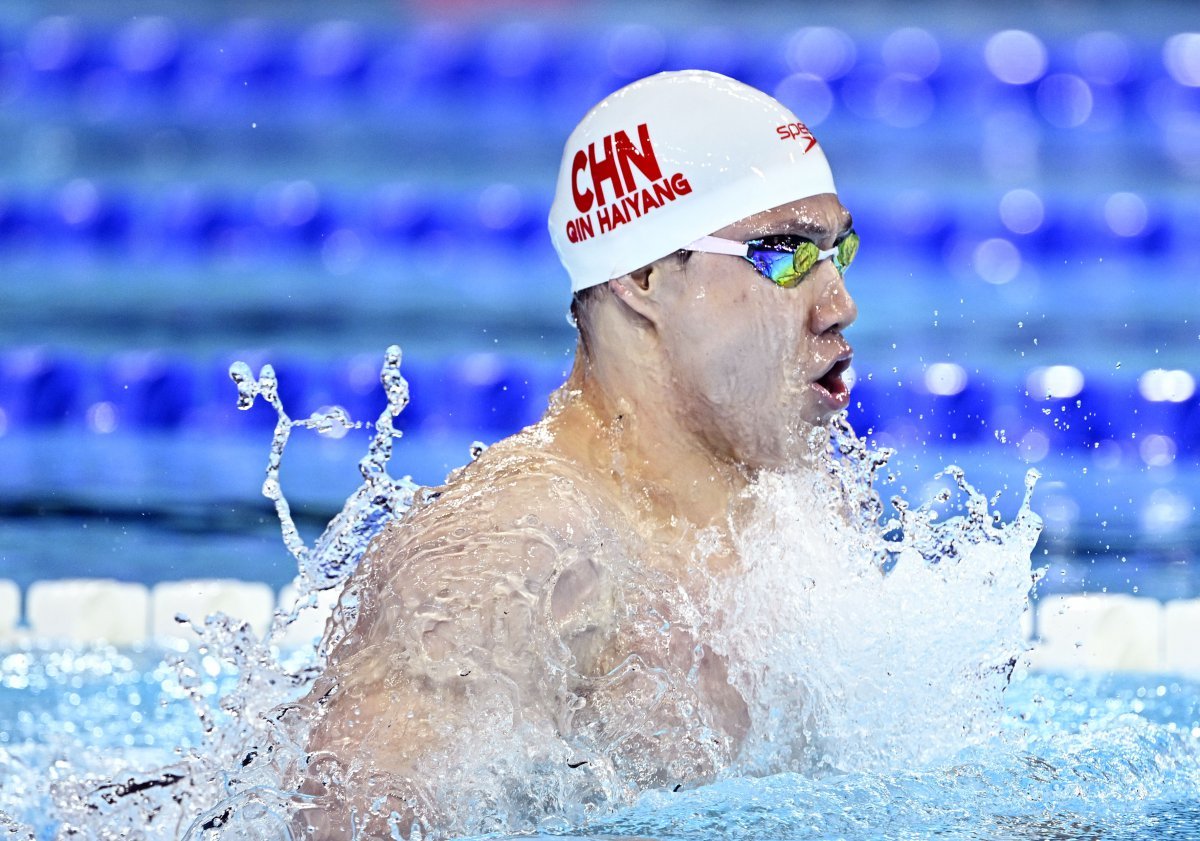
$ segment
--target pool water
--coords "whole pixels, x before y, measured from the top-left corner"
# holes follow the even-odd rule
[[[932,838],[997,839],[1200,838],[1200,683],[1157,675],[1049,674],[1018,672],[1007,692],[1001,736],[928,765],[879,773],[835,774],[816,779],[793,774],[723,780],[691,791],[646,793],[634,806],[585,827],[543,826],[543,834],[682,839],[817,839]],[[53,838],[59,827],[51,795],[64,769],[112,778],[109,785],[96,785],[90,809],[98,819],[92,837],[105,838],[103,812],[117,787],[149,779],[137,771],[171,765],[181,748],[199,744],[201,726],[172,669],[162,664],[164,650],[93,647],[70,654],[54,650],[8,651],[2,655],[0,693],[0,810],[33,830],[38,838]],[[216,693],[220,679],[212,679],[204,691]]]
[[[422,483],[465,461],[468,443],[513,432],[565,365],[576,334],[566,325],[562,274],[544,233],[547,181],[569,129],[592,101],[640,72],[698,63],[738,74],[791,103],[815,94],[829,104],[808,120],[839,159],[839,182],[868,245],[856,267],[857,422],[911,460],[911,496],[932,497],[931,465],[961,464],[978,488],[1014,487],[998,507],[1015,506],[1023,461],[1044,471],[1036,508],[1048,525],[1035,562],[1051,564],[1039,595],[1090,590],[1179,600],[1200,595],[1194,561],[1200,534],[1200,394],[1196,393],[1198,113],[1198,35],[1183,32],[1190,4],[1096,4],[1022,22],[875,3],[867,17],[843,4],[812,4],[827,25],[802,28],[793,4],[767,4],[731,37],[726,4],[690,4],[687,19],[664,26],[664,4],[596,4],[587,15],[487,14],[396,16],[395,3],[347,8],[257,0],[176,8],[160,19],[130,0],[46,10],[47,3],[12,0],[0,10],[5,45],[0,82],[11,154],[0,216],[0,326],[0,562],[16,584],[84,575],[153,583],[228,575],[284,587],[295,574],[266,507],[246,503],[260,485],[264,426],[233,412],[227,352],[252,347],[278,364],[294,411],[383,399],[359,390],[359,354],[402,337],[420,349],[407,364],[422,417],[410,422],[396,459]],[[731,778],[689,791],[656,794],[583,828],[544,823],[541,832],[666,838],[1200,838],[1197,683],[1153,673],[1114,675],[1018,673],[1004,697],[1002,735],[952,754],[871,773]],[[220,657],[196,656],[184,681],[162,648],[8,648],[0,647],[0,838],[55,837],[68,819],[92,838],[180,838],[215,798],[193,797],[185,821],[164,827],[155,799],[170,800],[170,769],[207,746],[205,715],[236,716],[220,703],[236,677]],[[286,477],[297,522],[319,529],[358,479],[330,463],[341,440],[300,438]],[[847,59],[828,84],[797,63],[801,43]],[[458,265],[440,258],[459,237],[473,244],[469,297]],[[929,711],[882,697],[875,706],[906,725]],[[1037,78],[1012,77],[1032,55]],[[339,572],[310,563],[311,578]]]
[[[798,839],[837,838],[1053,838],[1057,839],[1197,837],[1200,833],[1200,811],[1196,804],[1200,773],[1197,685],[1152,675],[1120,676],[1029,674],[1015,681],[1008,692],[1003,736],[931,766],[878,774],[837,775],[815,780],[793,775],[729,780],[684,795],[650,794],[639,804],[596,829],[622,835],[642,834],[664,839],[694,839],[720,837]]]
[[[808,671],[810,692],[825,686],[847,709],[830,709],[817,727],[835,727],[846,745],[907,744],[892,755],[869,751],[841,766],[832,744],[815,774],[731,775],[691,790],[646,792],[630,805],[575,826],[552,812],[537,827],[543,834],[672,839],[731,838],[1156,838],[1200,835],[1200,710],[1200,684],[1154,675],[1044,674],[1018,664],[998,714],[983,693],[972,707],[970,686],[944,685],[945,675],[972,675],[955,657],[973,658],[973,637],[990,651],[1000,625],[975,627],[975,615],[997,608],[996,622],[1016,620],[1029,589],[1028,558],[1039,526],[1026,501],[1009,531],[990,516],[987,502],[953,469],[968,516],[935,524],[931,508],[897,507],[905,551],[917,552],[867,589],[830,587],[810,622],[845,641],[855,624],[890,653],[885,661],[834,641],[842,659],[826,666],[856,673],[848,684],[822,675],[819,657]],[[287,838],[285,815],[296,800],[272,787],[278,780],[260,749],[267,712],[303,693],[311,677],[299,679],[317,651],[284,651],[233,621],[207,619],[200,643],[188,649],[84,647],[14,649],[0,653],[0,814],[8,837]],[[278,479],[285,447],[295,427],[322,428],[333,415],[290,421],[279,400],[274,372],[265,367],[258,378],[240,362],[231,368],[244,408],[263,397],[279,416],[263,492],[276,503],[285,541],[298,563],[301,589],[340,585],[381,525],[411,505],[414,485],[387,475],[395,418],[408,401],[398,348],[391,347],[380,373],[389,398],[360,467],[364,483],[311,549],[297,535]],[[873,529],[881,512],[870,488],[882,461],[845,427],[836,440],[843,487]],[[776,600],[797,601],[780,587],[793,554],[785,552],[777,569],[763,553],[772,541],[800,545],[795,516],[778,521],[755,541],[753,529],[743,536]],[[901,617],[914,595],[906,586],[940,600],[939,611]],[[769,721],[801,709],[785,691],[767,697]],[[922,578],[921,547],[949,559],[984,552],[972,561],[930,562],[938,574]],[[975,568],[997,586],[967,585]],[[778,633],[804,635],[785,616]],[[798,489],[779,476],[781,500]],[[789,663],[771,655],[771,666],[786,671]],[[842,576],[837,566],[811,574]]]

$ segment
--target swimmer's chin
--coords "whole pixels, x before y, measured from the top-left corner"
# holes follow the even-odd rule
[[[830,404],[823,402],[817,402],[813,405],[808,406],[799,416],[792,430],[793,437],[807,439],[821,431],[827,431],[835,417],[846,411],[847,400],[840,400],[835,404]]]
[[[767,453],[760,452],[756,457],[741,460],[741,466],[751,473],[763,472],[784,474],[813,468],[827,456],[831,422],[836,412],[831,412],[815,421],[803,421],[797,424]]]

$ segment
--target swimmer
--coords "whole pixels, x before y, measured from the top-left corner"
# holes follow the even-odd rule
[[[573,370],[540,422],[488,449],[378,536],[343,594],[343,617],[330,625],[328,669],[300,705],[308,756],[297,785],[309,800],[302,816],[315,837],[438,837],[465,832],[533,830],[546,815],[579,821],[654,787],[672,790],[706,783],[735,761],[748,728],[748,708],[708,633],[724,610],[712,595],[739,572],[732,534],[745,487],[764,471],[817,470],[809,438],[850,400],[844,375],[853,353],[843,333],[857,315],[843,276],[859,245],[850,214],[839,200],[823,148],[797,115],[756,89],[708,71],[660,73],[619,90],[591,109],[567,141],[549,221],[551,238],[571,279],[578,346]]]

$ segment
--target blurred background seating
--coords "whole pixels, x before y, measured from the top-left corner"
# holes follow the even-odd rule
[[[136,3],[67,4],[52,13],[34,0],[14,0],[0,14],[0,251],[0,577],[27,580],[92,575],[142,581],[233,575],[282,584],[292,573],[258,489],[275,416],[263,406],[239,413],[227,368],[234,359],[274,366],[292,418],[338,404],[368,422],[384,408],[377,372],[386,346],[401,344],[412,392],[392,470],[434,484],[467,458],[472,441],[492,442],[536,420],[570,366],[575,334],[566,319],[569,290],[544,228],[562,142],[590,104],[630,80],[664,69],[702,66],[748,81],[791,105],[825,145],[864,246],[848,282],[860,305],[851,418],[859,432],[900,451],[894,468],[908,497],[927,498],[943,465],[958,463],[1011,514],[1027,465],[1042,471],[1043,547],[1062,588],[1117,587],[1131,562],[1172,595],[1200,593],[1200,576],[1180,576],[1200,547],[1199,292],[1200,40],[1183,1],[1138,8],[1080,3],[1068,18],[1006,17],[1002,8],[955,15],[936,3],[863,13],[835,4],[757,6],[734,23],[722,4],[694,3],[683,18],[660,6],[455,4],[440,11],[394,4],[216,3],[147,17]],[[366,430],[335,438],[295,433],[283,477],[303,524],[315,530],[354,488]]]

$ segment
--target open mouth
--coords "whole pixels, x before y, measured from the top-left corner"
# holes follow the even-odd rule
[[[841,405],[848,402],[849,390],[843,378],[843,374],[851,365],[851,357],[846,357],[835,362],[829,370],[813,383],[826,393],[834,404]]]

